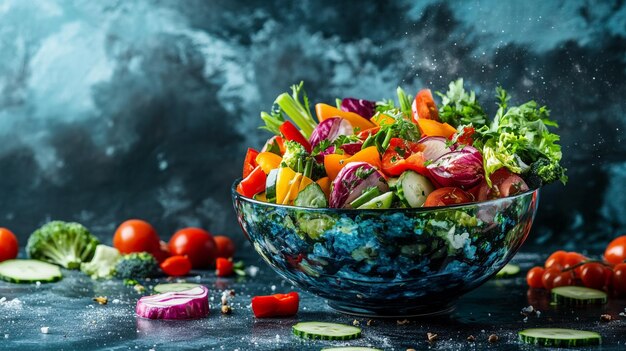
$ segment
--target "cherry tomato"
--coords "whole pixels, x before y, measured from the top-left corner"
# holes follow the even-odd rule
[[[439,121],[439,116],[437,107],[435,103],[430,89],[422,89],[417,93],[415,98],[412,104],[412,117],[414,122],[417,123],[417,120],[421,118],[424,119],[429,119]]]
[[[444,187],[436,190],[430,193],[427,198],[424,204],[424,207],[445,206],[449,205],[465,203],[473,201],[472,195],[459,188],[451,187]]]
[[[553,267],[552,267],[545,269],[545,270],[542,276],[542,281],[543,285],[546,289],[551,290],[554,286],[554,281],[557,277],[561,275],[561,270],[557,268]]]
[[[181,255],[186,256],[190,259],[193,268],[199,269],[208,268],[211,263],[214,262],[216,255],[216,244],[212,235],[200,228],[184,228],[175,233],[170,240],[169,245],[170,253],[173,255]]]
[[[168,258],[163,261],[160,266],[164,273],[165,273],[169,276],[183,276],[188,275],[192,268],[191,262],[188,257],[184,256],[176,255],[178,256],[172,256]]]
[[[160,250],[160,240],[158,235],[154,228],[148,222],[137,219],[132,219],[124,222],[117,228],[113,240],[113,246],[119,250],[123,254],[135,252],[147,252],[156,255]]]
[[[17,257],[19,248],[18,241],[15,235],[9,230],[5,228],[0,228],[0,262],[11,259],[15,259]]]
[[[613,271],[613,275],[612,284],[615,291],[618,295],[626,295],[626,263],[621,263],[614,266]]]
[[[564,259],[563,264],[564,262],[564,268],[567,268],[572,267],[578,264],[587,260],[588,260],[588,258],[581,254],[576,252],[569,252],[565,255]]]
[[[247,151],[244,161],[243,168],[242,177],[245,178],[257,167],[256,158],[258,156],[259,152],[256,150],[252,148],[248,148]]]
[[[214,240],[216,244],[217,252],[217,257],[228,258],[233,258],[235,251],[235,246],[233,242],[229,237],[223,236],[214,236]]]
[[[492,199],[501,198],[515,195],[529,190],[528,186],[520,176],[513,173],[504,167],[497,170],[497,171],[490,175],[490,179],[492,183],[492,187],[490,187],[485,180],[482,181],[480,187],[477,192],[478,196],[477,197],[478,201],[484,201]]]
[[[224,258],[218,257],[216,260],[216,275],[219,277],[226,277],[232,275],[234,266],[233,262],[231,260]]]
[[[626,262],[626,235],[617,238],[612,241],[606,248],[604,256],[606,261],[614,265]]]
[[[614,273],[612,268],[610,267],[604,266],[604,270],[605,286],[608,288],[612,287],[613,281],[613,277]]]
[[[560,250],[551,254],[548,258],[545,263],[545,268],[547,268],[554,267],[559,269],[563,269],[565,262],[565,257],[567,256],[567,252],[565,251]]]
[[[559,274],[559,275],[555,277],[552,283],[552,287],[570,286],[574,284],[574,279],[573,272],[571,271],[566,271],[568,272],[563,272]]]
[[[605,286],[606,282],[605,272],[605,268],[602,264],[594,262],[586,263],[581,266],[581,270],[580,277],[584,286],[591,288],[597,289],[601,289]]]
[[[526,278],[528,285],[532,288],[544,288],[543,281],[542,283],[542,278],[544,271],[545,271],[543,267],[533,267],[532,269],[528,271]]]

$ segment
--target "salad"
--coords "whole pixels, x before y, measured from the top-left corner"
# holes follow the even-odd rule
[[[511,104],[509,94],[499,86],[496,90],[497,113],[490,119],[472,91],[468,92],[464,87],[462,78],[450,83],[446,93],[435,93],[440,99],[438,104],[429,89],[423,89],[412,99],[399,86],[396,100],[372,101],[354,98],[336,99],[336,107],[323,103],[314,104],[316,120],[302,83],[291,87],[291,92],[279,95],[270,112],[262,112],[263,128],[274,134],[259,151],[248,148],[243,167],[243,179],[236,188],[241,195],[269,203],[310,207],[374,209],[441,206],[482,201],[515,195],[556,181],[567,182],[566,170],[560,164],[562,154],[558,135],[549,130],[558,124],[549,118],[549,110],[533,101],[516,106]]]

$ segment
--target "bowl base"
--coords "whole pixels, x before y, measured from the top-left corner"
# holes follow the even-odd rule
[[[452,303],[440,305],[432,305],[426,306],[422,305],[418,306],[409,306],[398,309],[371,309],[358,306],[349,305],[331,301],[327,301],[328,306],[334,310],[346,314],[360,317],[379,318],[414,318],[429,317],[447,315],[454,311],[456,306]]]

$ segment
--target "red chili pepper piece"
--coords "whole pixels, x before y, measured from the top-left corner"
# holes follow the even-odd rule
[[[233,271],[233,267],[234,265],[232,261],[228,259],[219,257],[221,258],[216,258],[216,275],[219,277],[226,277],[232,275]]]
[[[293,316],[297,313],[299,305],[299,296],[297,292],[291,292],[287,294],[277,294],[265,296],[256,296],[252,298],[252,309],[255,317],[260,318]]]
[[[294,141],[299,143],[305,148],[307,152],[311,152],[311,146],[309,142],[295,126],[289,121],[285,121],[279,128],[280,131],[286,140]]]
[[[248,147],[247,152],[244,160],[243,167],[243,176],[241,177],[245,178],[257,167],[256,158],[259,153],[259,152],[254,149]]]

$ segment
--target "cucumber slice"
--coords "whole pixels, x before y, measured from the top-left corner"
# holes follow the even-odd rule
[[[191,283],[161,283],[163,284],[158,284],[154,286],[153,291],[157,293],[176,292],[184,291],[187,290],[195,288],[201,285],[197,284]]]
[[[553,347],[577,347],[601,344],[601,336],[597,333],[593,332],[568,329],[552,328],[535,328],[521,331],[518,333],[520,341],[530,344]]]
[[[297,197],[294,201],[294,205],[304,207],[321,208],[328,207],[328,202],[324,193],[320,186],[316,183],[311,183],[298,193]]]
[[[513,276],[517,275],[520,271],[520,267],[514,264],[506,264],[497,274],[496,272],[495,278],[504,278]]]
[[[395,189],[398,183],[398,178],[396,177],[391,177],[393,178],[389,178],[387,181],[389,188],[393,191],[395,191]]]
[[[58,266],[48,263],[36,260],[24,259],[12,259],[0,263],[0,279],[14,283],[30,283],[39,282],[44,283],[58,281],[63,277],[60,269]]]
[[[351,208],[357,208],[362,205],[381,194],[380,190],[376,186],[365,189],[362,194],[350,203]]]
[[[301,322],[294,325],[292,328],[294,334],[300,337],[310,339],[335,340],[349,340],[357,338],[361,336],[361,329],[357,327],[342,324],[323,322]]]
[[[325,348],[320,351],[382,351],[381,349],[365,347],[356,347],[346,346],[348,347],[343,347]]]
[[[575,286],[565,286],[553,288],[551,292],[552,302],[557,304],[576,305],[603,304],[607,303],[607,294],[602,291],[585,287]]]
[[[266,180],[266,196],[267,202],[274,203],[276,203],[276,192],[277,186],[276,188],[279,169],[274,169],[269,172],[269,173]]]
[[[359,209],[386,209],[391,208],[394,198],[394,192],[388,192],[374,198],[362,205],[357,208]]]
[[[409,207],[421,207],[425,202],[428,195],[435,189],[431,182],[425,177],[413,171],[408,170],[402,173],[395,188],[399,199]]]

